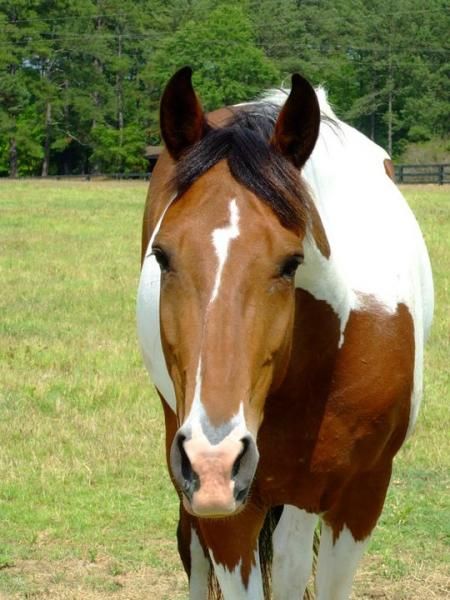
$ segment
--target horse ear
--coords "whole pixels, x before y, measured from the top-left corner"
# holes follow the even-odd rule
[[[204,136],[209,127],[202,108],[197,98],[191,82],[192,72],[191,67],[184,67],[175,73],[167,84],[162,97],[160,107],[160,121],[161,135],[172,158],[178,160],[185,151]]]
[[[308,81],[298,74],[293,74],[291,91],[280,113],[275,126],[274,133],[271,140],[271,144],[297,167],[301,168],[307,160],[312,152],[318,137],[320,122],[320,110],[318,100],[314,89]]]

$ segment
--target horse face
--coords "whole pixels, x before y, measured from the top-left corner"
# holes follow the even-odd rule
[[[294,274],[302,259],[302,244],[305,228],[299,170],[312,152],[319,131],[320,113],[315,92],[308,82],[298,75],[293,75],[291,92],[271,131],[262,133],[257,125],[237,134],[228,128],[212,130],[192,87],[190,68],[184,68],[173,76],[163,93],[160,116],[162,137],[175,166],[176,200],[170,204],[151,248],[161,268],[160,316],[162,345],[176,394],[179,429],[172,442],[170,460],[172,475],[182,492],[185,508],[194,515],[208,517],[229,515],[241,510],[248,495],[258,464],[257,433],[264,415],[264,403],[267,395],[282,382],[288,362],[294,318]],[[193,170],[199,165],[207,166],[183,185],[182,169]],[[204,138],[202,161],[194,152]]]
[[[170,460],[173,477],[183,492],[186,509],[198,516],[221,516],[237,512],[246,500],[258,463],[257,432],[264,415],[264,402],[268,393],[282,381],[289,356],[294,310],[294,274],[302,259],[302,241],[299,235],[283,227],[273,212],[252,193],[238,184],[231,176],[226,162],[222,161],[211,169],[169,208],[151,248],[161,268],[161,291],[160,304],[162,344],[170,374],[176,390],[178,419],[181,425],[172,443]]]

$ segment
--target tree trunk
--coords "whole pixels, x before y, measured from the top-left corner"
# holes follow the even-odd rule
[[[44,157],[42,167],[41,176],[46,177],[48,176],[50,156],[50,134],[51,112],[51,104],[48,100],[46,107],[45,124],[45,132],[44,153]]]
[[[64,122],[65,132],[70,131],[69,112],[69,103],[68,96],[69,82],[66,78],[63,83],[64,93],[64,101],[63,108]],[[68,145],[64,150],[62,154],[62,170],[64,175],[68,175],[70,171],[69,164],[68,156],[70,152]]]
[[[392,100],[392,88],[390,88],[388,98],[388,146],[387,150],[389,155],[392,157],[393,139],[393,123]]]
[[[100,101],[100,97],[98,92],[94,91],[92,95],[93,103],[95,108],[99,107]],[[100,61],[96,58],[94,58],[94,69],[100,74],[102,71],[102,67]],[[96,128],[97,121],[96,116],[95,117],[96,112],[94,112],[94,116],[92,120],[92,129]]]
[[[94,69],[99,75],[99,81],[103,70],[102,64],[98,58],[94,57],[93,61]],[[93,103],[95,108],[98,108],[100,104],[100,96],[98,91],[94,91],[92,95]],[[95,21],[95,31],[98,32],[102,29],[102,21],[101,17],[97,17]],[[94,116],[92,122],[92,129],[95,129],[97,122],[96,115],[95,117],[96,111],[94,111]]]
[[[92,134],[96,128],[99,115],[100,117],[100,122],[105,115],[101,116],[100,109],[102,102],[102,98],[101,93],[103,88],[100,86],[100,92],[96,89],[92,94],[92,100],[94,109],[93,114],[91,131],[89,134],[90,143],[92,144]],[[94,85],[102,86],[103,82],[103,55],[100,59],[94,56],[93,63],[94,70],[97,75],[97,83]],[[98,164],[95,163],[90,165],[86,156],[83,162],[83,170],[88,169],[87,173],[98,171]],[[97,17],[95,21],[95,31],[99,33],[102,29],[102,21],[101,17]]]
[[[12,178],[17,178],[18,174],[18,166],[17,149],[17,145],[16,138],[12,137],[10,140],[9,159],[10,168],[9,169],[9,176]]]
[[[117,118],[119,134],[119,146],[121,150],[123,143],[123,131],[124,127],[123,104],[122,75],[119,71],[116,76],[116,88],[117,110]],[[120,59],[122,55],[122,36],[123,35],[119,34],[118,39],[118,49],[119,67],[120,65]],[[123,164],[122,155],[120,155],[119,160],[118,167],[120,172],[122,172]]]
[[[393,99],[394,79],[393,75],[392,52],[393,28],[393,22],[391,19],[390,29],[388,57],[388,126],[388,146],[387,150],[390,157],[392,157],[393,137]]]

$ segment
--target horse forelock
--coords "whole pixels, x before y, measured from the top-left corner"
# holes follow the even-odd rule
[[[175,175],[173,183],[179,197],[185,192],[204,174],[220,161],[226,160],[231,174],[235,180],[251,191],[271,208],[284,226],[290,229],[303,231],[306,227],[307,219],[308,194],[297,169],[276,150],[270,143],[279,109],[276,105],[268,103],[259,103],[233,109],[232,116],[222,127],[211,128],[205,136],[186,153],[176,165]]]

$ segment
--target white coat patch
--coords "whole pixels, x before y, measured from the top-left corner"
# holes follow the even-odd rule
[[[160,228],[164,216],[172,201],[171,200],[161,216],[154,230],[149,242],[141,272],[137,298],[137,331],[144,363],[155,386],[175,413],[176,407],[176,399],[174,385],[169,375],[162,347],[160,327],[160,282],[161,274],[159,265],[151,252],[153,242]]]
[[[212,562],[214,566],[214,570],[222,592],[224,600],[263,600],[264,598],[258,548],[254,554],[255,563],[249,576],[248,586],[244,586],[242,579],[241,571],[242,561],[231,571],[223,565],[215,563],[212,552],[210,552]]]
[[[353,578],[360,560],[367,545],[369,537],[362,541],[355,541],[349,529],[345,525],[334,543],[332,529],[323,521],[322,526],[316,578],[316,600],[328,600],[332,598],[336,600],[349,600]]]
[[[280,519],[273,534],[273,557],[272,574],[273,596],[275,600],[303,598],[306,587],[312,570],[313,554],[313,540],[315,527],[318,519],[317,515],[305,511],[291,505],[285,505]]]
[[[226,227],[215,229],[212,234],[212,239],[218,260],[218,265],[213,289],[210,301],[210,303],[214,302],[218,293],[225,263],[228,257],[229,248],[231,240],[236,239],[239,235],[240,231],[238,226],[239,222],[239,210],[235,199],[232,199],[229,206],[230,218],[230,224]]]
[[[208,559],[204,552],[199,539],[195,530],[191,527],[191,541],[190,545],[191,567],[191,572],[189,584],[189,588],[190,600],[208,600],[208,585],[210,564]]]

